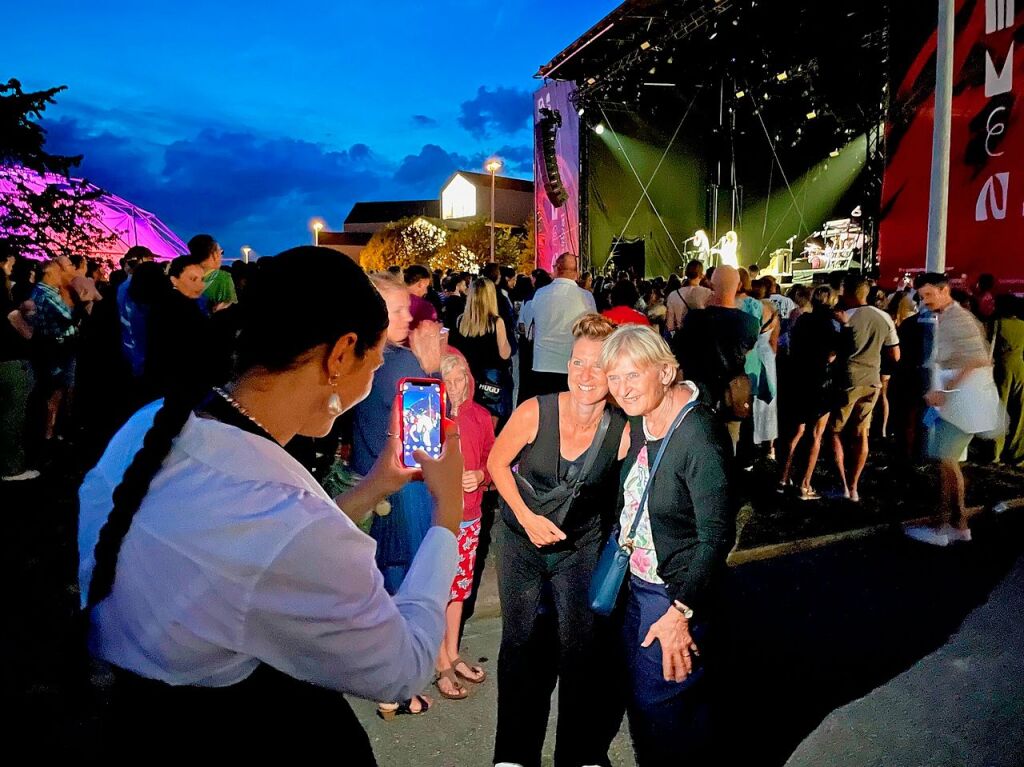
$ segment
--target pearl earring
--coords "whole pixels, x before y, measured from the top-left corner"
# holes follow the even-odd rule
[[[341,415],[344,409],[342,401],[336,390],[330,396],[327,403],[327,410],[329,414],[334,417]],[[331,385],[337,387],[337,377],[332,377],[330,380]]]

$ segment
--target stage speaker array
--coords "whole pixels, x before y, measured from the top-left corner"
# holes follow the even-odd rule
[[[568,196],[561,179],[558,161],[556,143],[557,133],[562,125],[562,118],[559,111],[546,108],[540,108],[541,118],[538,122],[538,130],[544,165],[544,186],[546,194],[552,205],[558,209],[566,203]]]

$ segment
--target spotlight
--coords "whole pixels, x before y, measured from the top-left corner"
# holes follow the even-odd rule
[[[587,83],[590,85],[594,85],[596,82],[596,78],[592,77],[591,77],[587,79]]]
[[[578,110],[578,116],[582,117],[584,115],[585,109],[586,108],[580,107]]]
[[[787,80],[788,78],[788,73],[784,71],[784,72],[779,73],[776,77],[776,78],[779,82],[783,82]]]
[[[710,41],[714,40],[718,35],[718,31],[714,31],[709,37],[709,41]]]
[[[673,57],[669,57],[667,60],[667,62],[669,65],[673,64]]]
[[[656,73],[656,67],[652,67],[651,69],[650,67],[649,74],[651,74],[652,75]]]
[[[745,97],[745,91],[741,90],[737,91],[735,95],[737,99],[741,99]]]
[[[840,150],[836,149],[829,153],[829,157],[835,158],[840,156]]]
[[[806,119],[809,120],[813,120],[817,118],[817,114],[816,111],[812,110],[806,114]]]
[[[595,133],[602,136],[605,131],[605,127],[602,123],[598,123],[594,128]]]
[[[641,43],[640,48],[645,51],[649,49],[651,47],[651,43],[649,41],[645,41]]]

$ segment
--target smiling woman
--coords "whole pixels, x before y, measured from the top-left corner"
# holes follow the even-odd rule
[[[629,417],[630,445],[621,470],[619,498],[619,543],[631,549],[628,600],[621,634],[630,687],[628,702],[630,727],[638,764],[706,763],[711,711],[707,685],[713,682],[714,639],[709,636],[716,609],[716,589],[735,536],[735,511],[728,477],[731,455],[728,438],[710,407],[700,401],[700,391],[691,381],[678,382],[678,364],[666,343],[653,328],[624,324],[605,343],[600,359],[611,393]]]
[[[494,761],[525,765],[539,765],[556,669],[559,687],[556,759],[559,764],[607,764],[607,750],[622,717],[614,680],[601,673],[609,666],[612,643],[609,623],[590,612],[586,589],[612,519],[619,460],[629,442],[623,415],[607,405],[608,386],[600,361],[601,349],[615,325],[599,315],[589,313],[578,320],[573,328],[574,344],[567,368],[570,391],[527,400],[513,414],[491,451],[488,467],[502,499],[502,528],[498,542],[499,590],[503,616],[498,678],[498,717]],[[557,627],[553,633],[547,623],[552,617]]]

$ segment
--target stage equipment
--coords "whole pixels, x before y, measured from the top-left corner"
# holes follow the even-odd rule
[[[553,207],[561,208],[569,198],[562,182],[559,168],[556,143],[558,130],[562,127],[562,117],[559,111],[543,107],[539,109],[541,115],[538,125],[538,135],[540,139],[544,163],[544,185],[547,196]]]
[[[643,279],[646,274],[646,246],[644,238],[628,239],[616,238],[612,243],[605,269],[605,275],[611,276],[620,271],[628,272],[632,277]]]

